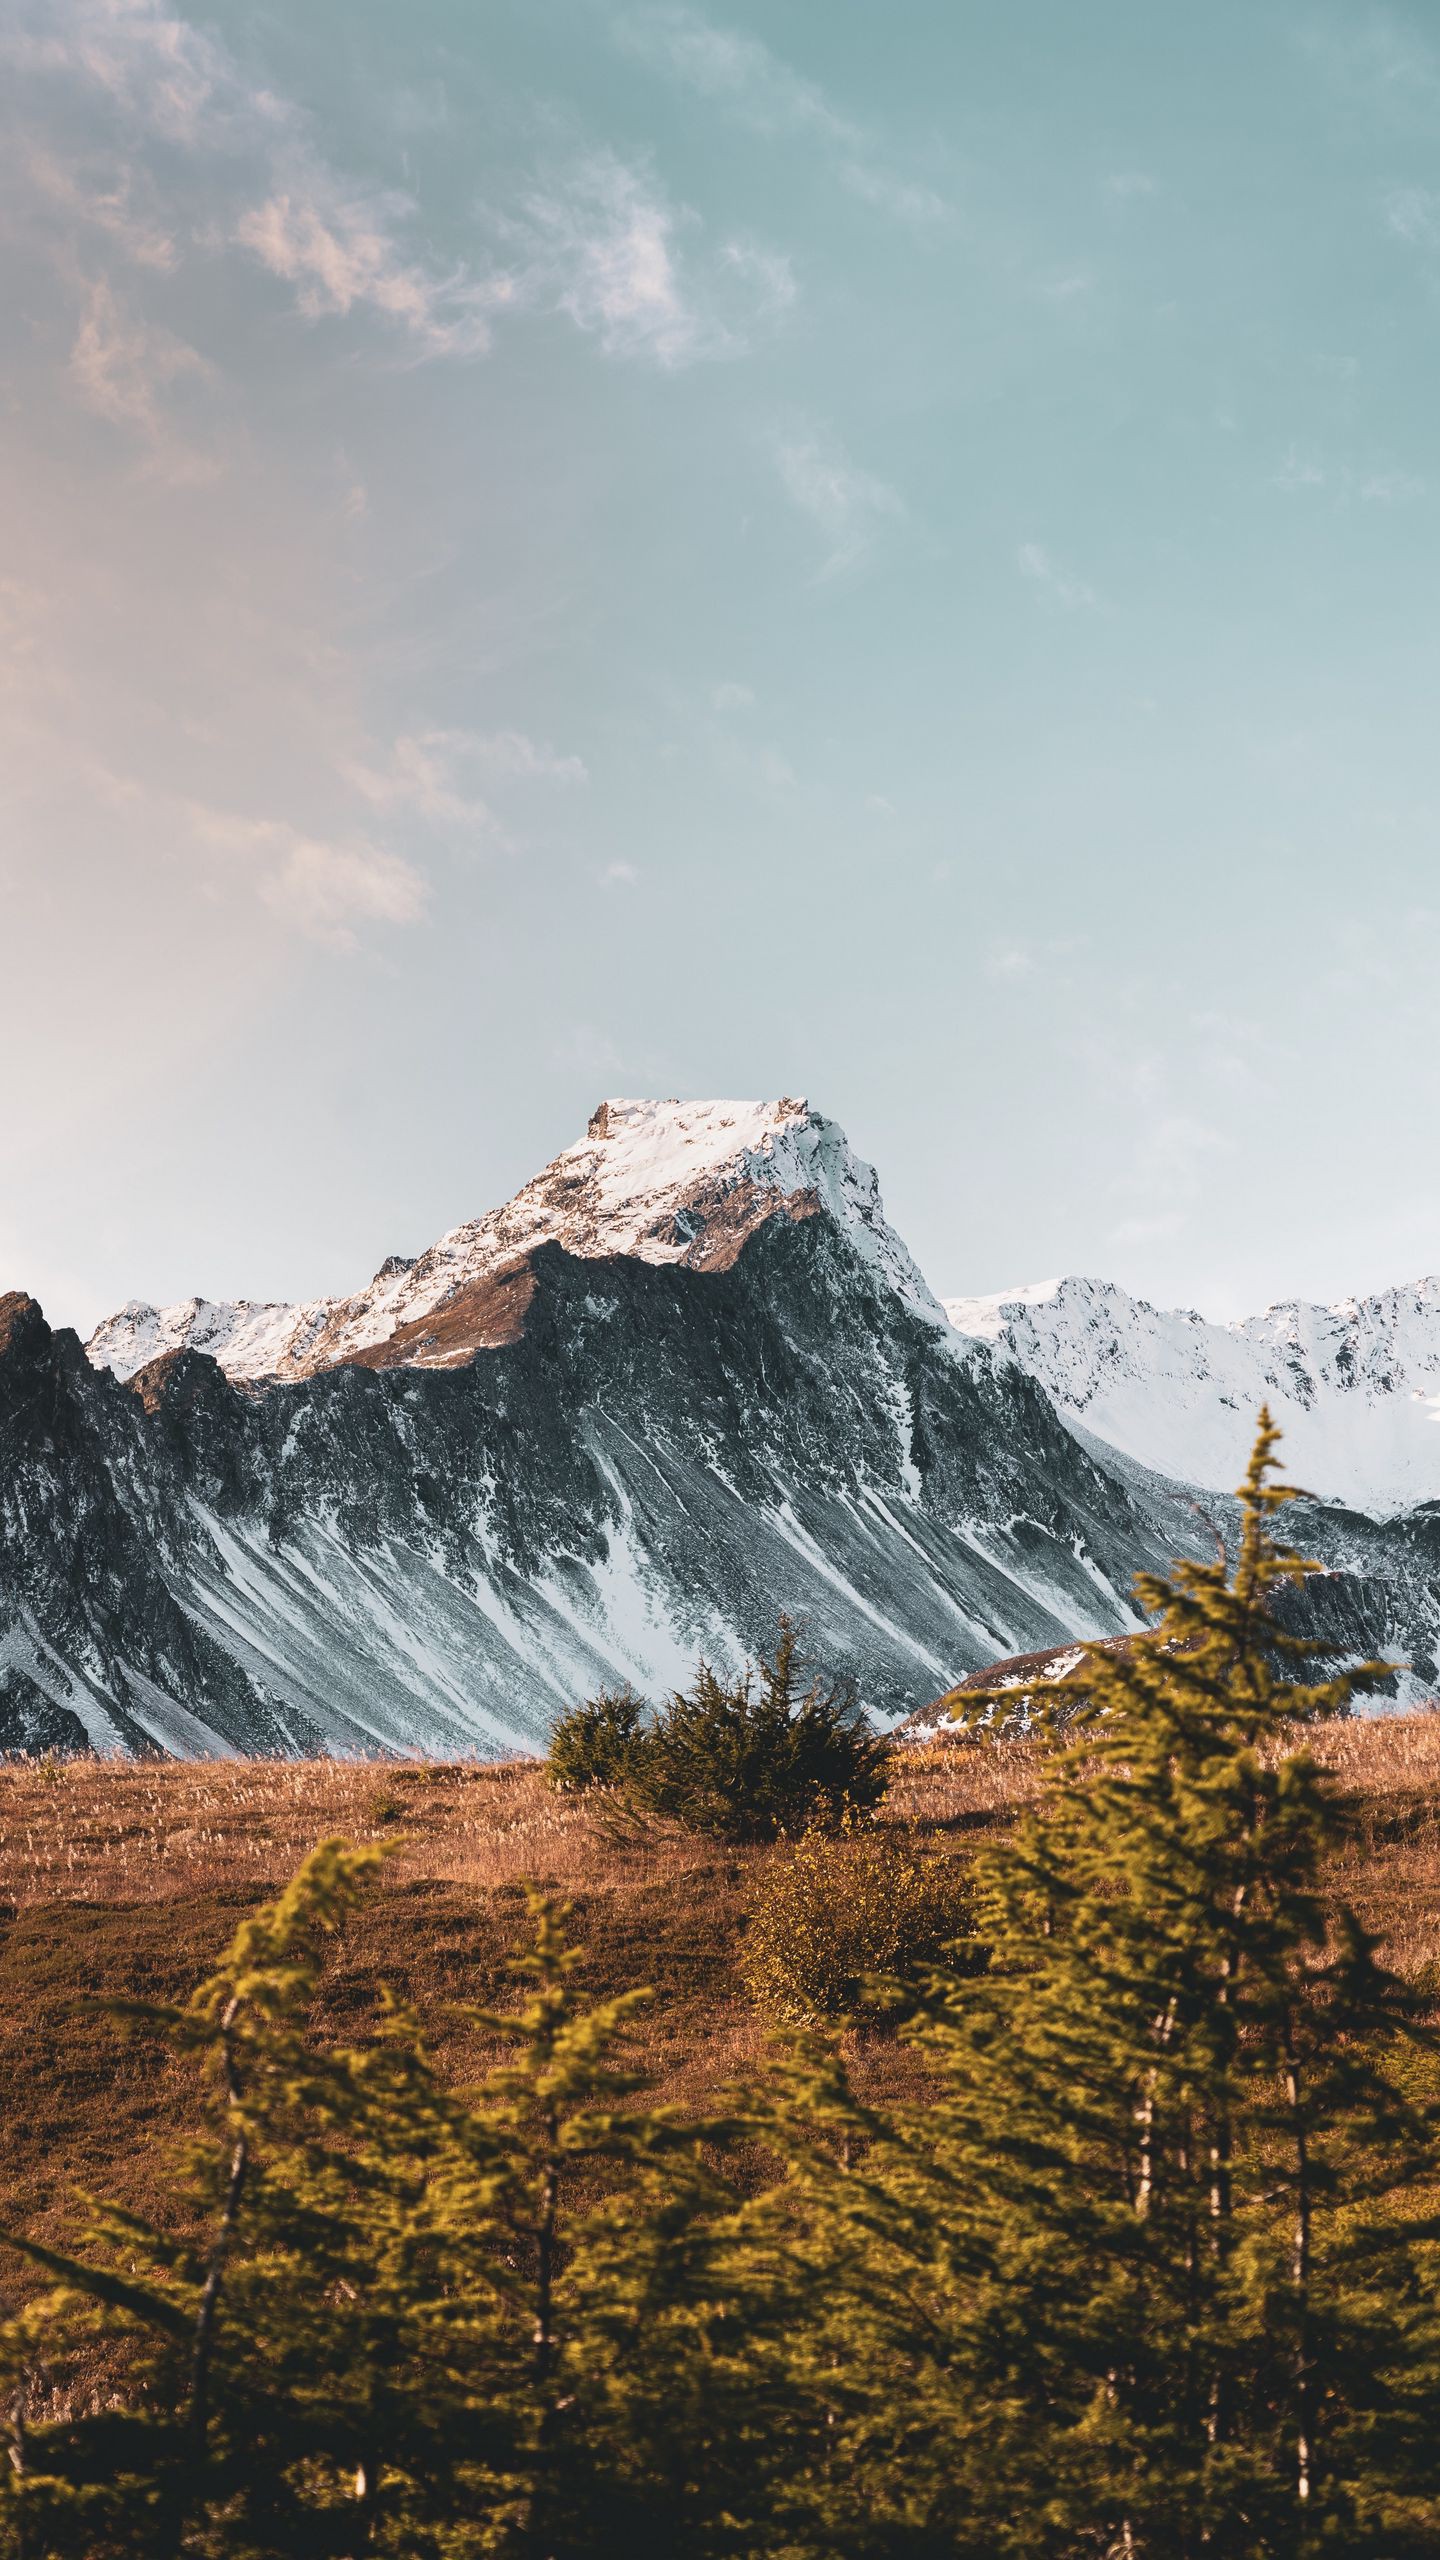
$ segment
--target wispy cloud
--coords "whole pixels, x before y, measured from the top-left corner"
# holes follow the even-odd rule
[[[210,382],[214,370],[197,351],[158,325],[142,320],[123,308],[108,283],[98,279],[89,288],[69,361],[69,370],[83,401],[95,413],[138,437],[150,467],[175,482],[211,479],[217,466],[213,458],[191,447],[177,430],[169,399],[178,386]]]
[[[368,309],[407,333],[417,348],[430,355],[474,355],[491,345],[490,314],[509,298],[503,279],[487,285],[469,280],[462,270],[437,273],[403,254],[397,244],[398,227],[415,211],[412,201],[397,192],[348,198],[317,171],[308,178],[241,212],[233,236],[274,276],[292,286],[298,310],[310,320]]]
[[[504,282],[439,267],[404,244],[416,207],[398,191],[359,188],[330,166],[304,108],[249,78],[223,43],[152,0],[21,0],[19,19],[0,36],[0,62],[49,88],[99,92],[107,103],[115,146],[112,166],[100,176],[71,172],[54,150],[33,155],[40,190],[55,207],[109,232],[118,251],[134,263],[169,272],[187,255],[238,247],[290,288],[297,310],[311,320],[366,311],[402,333],[423,354],[470,355],[488,345],[488,311],[505,293]],[[203,200],[193,182],[203,165]]]
[[[108,236],[130,263],[167,274],[178,267],[181,251],[174,227],[163,219],[153,182],[145,171],[115,162],[67,167],[56,152],[32,145],[25,155],[24,173],[34,200],[78,229],[89,228]]]
[[[306,934],[346,953],[356,947],[355,923],[371,921],[399,927],[419,921],[428,906],[428,887],[420,873],[401,856],[371,845],[334,843],[286,829],[279,861],[262,882],[262,895],[275,912]]]
[[[1102,600],[1096,590],[1055,558],[1047,548],[1035,541],[1027,541],[1020,546],[1016,555],[1016,565],[1022,577],[1040,589],[1065,611],[1098,609]]]
[[[1064,997],[1067,1004],[1076,991],[1079,970],[1088,964],[1086,935],[1051,935],[1032,941],[1013,939],[993,941],[985,953],[983,961],[984,976],[999,986],[1010,986],[1042,977],[1052,998]]]
[[[1273,485],[1289,495],[1328,492],[1332,499],[1342,504],[1355,500],[1367,505],[1398,506],[1416,503],[1428,494],[1428,483],[1421,475],[1388,465],[1357,467],[1345,462],[1330,462],[1313,447],[1291,444],[1273,476]]]
[[[809,131],[828,142],[850,147],[860,139],[857,128],[830,105],[819,88],[792,69],[756,36],[714,24],[692,6],[667,5],[637,9],[617,20],[616,33],[628,50],[666,69],[687,86],[707,96],[724,100],[754,131],[770,137]]]
[[[75,235],[85,230],[155,285],[189,266],[236,254],[285,289],[292,309],[310,325],[367,323],[414,358],[466,360],[486,353],[500,315],[549,310],[564,316],[608,356],[674,367],[739,352],[795,299],[795,277],[782,253],[743,234],[715,238],[646,174],[607,150],[585,154],[493,213],[486,250],[467,259],[438,260],[424,240],[419,205],[400,188],[365,186],[330,162],[307,110],[249,75],[222,42],[154,0],[18,0],[18,21],[0,25],[0,73],[25,82],[44,118],[54,105],[55,137],[48,145],[28,134],[32,201]],[[76,159],[70,108],[87,93],[104,101],[108,145]],[[68,286],[77,262],[67,241],[56,263]]]
[[[952,218],[952,207],[936,190],[921,182],[901,178],[892,171],[863,159],[847,156],[838,162],[836,174],[848,192],[886,215],[919,227],[939,224]]]
[[[1323,464],[1313,451],[1292,444],[1287,450],[1274,476],[1274,485],[1284,491],[1293,492],[1322,489],[1326,484],[1327,475]]]
[[[903,519],[906,508],[896,491],[875,475],[852,462],[830,435],[815,427],[793,427],[776,435],[773,456],[783,489],[791,502],[819,528],[828,547],[820,575],[828,578],[856,565],[871,549],[882,526]]]
[[[115,109],[127,119],[184,148],[215,139],[233,142],[241,130],[248,136],[257,123],[287,124],[292,112],[283,100],[246,81],[223,44],[156,0],[27,0],[19,0],[5,43],[6,54],[18,68],[43,75],[79,76],[106,94]]]
[[[1428,483],[1418,475],[1397,470],[1378,470],[1361,477],[1357,492],[1363,502],[1387,505],[1404,505],[1425,497]]]
[[[1389,8],[1370,7],[1299,18],[1296,31],[1300,46],[1351,106],[1359,95],[1388,112],[1399,125],[1428,120],[1440,105],[1440,59],[1413,25]]]
[[[365,922],[404,927],[420,921],[429,907],[429,887],[422,873],[405,857],[362,838],[330,840],[281,820],[250,818],[192,803],[189,814],[197,839],[210,846],[249,859],[256,866],[258,894],[275,915],[306,936],[345,953],[356,949],[356,926]]]
[[[534,195],[527,210],[537,243],[537,266],[550,272],[555,303],[584,331],[594,334],[609,354],[648,355],[663,366],[685,363],[697,354],[705,328],[682,286],[677,235],[686,219],[641,183],[637,174],[609,155],[598,156],[576,171],[562,191]]]
[[[795,297],[795,282],[785,257],[741,238],[727,240],[709,257],[687,259],[685,242],[699,234],[698,216],[670,201],[655,183],[608,151],[591,155],[530,196],[519,217],[501,226],[520,252],[510,291],[518,305],[548,305],[564,313],[611,356],[646,359],[665,370],[741,352],[755,326],[777,317]]]
[[[487,735],[463,734],[468,752],[493,774],[568,784],[584,784],[590,777],[580,756],[560,753],[512,728]]]
[[[443,826],[500,833],[499,822],[488,801],[461,781],[469,741],[461,732],[430,730],[401,736],[396,742],[387,766],[378,768],[361,763],[351,766],[349,778],[361,796],[376,808],[406,807]]]
[[[818,85],[795,70],[757,36],[714,23],[683,0],[670,0],[670,4],[630,10],[615,22],[616,37],[626,49],[696,93],[716,102],[751,132],[764,139],[801,138],[821,148],[848,190],[888,215],[919,225],[944,219],[951,209],[934,190],[885,166],[864,127],[835,107]]]
[[[751,320],[769,321],[786,311],[797,297],[798,288],[792,262],[787,255],[750,238],[734,237],[725,240],[717,254],[717,268],[722,278],[748,303]]]
[[[1384,216],[1387,227],[1394,236],[1411,245],[1430,248],[1440,245],[1440,196],[1428,188],[1413,185],[1392,189],[1384,199]]]
[[[370,805],[380,808],[406,807],[438,825],[503,835],[502,823],[477,786],[481,778],[535,780],[564,784],[583,783],[589,778],[582,760],[575,756],[562,756],[512,728],[488,736],[457,729],[432,728],[400,735],[383,769],[357,762],[349,770],[349,780]]]

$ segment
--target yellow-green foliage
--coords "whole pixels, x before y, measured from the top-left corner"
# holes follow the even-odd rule
[[[762,1872],[754,1892],[741,1965],[747,1987],[758,2005],[776,2017],[800,2024],[853,2007],[867,1976],[889,1974],[935,1960],[947,1946],[972,1935],[971,1899],[964,1872],[954,1859],[924,1854],[890,1834],[863,1829],[851,1818],[837,1836],[813,1829],[777,1851]]]

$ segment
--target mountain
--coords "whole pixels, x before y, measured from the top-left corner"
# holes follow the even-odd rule
[[[1234,1484],[1236,1445],[1263,1400],[1284,1430],[1286,1472],[1319,1496],[1382,1517],[1440,1497],[1440,1277],[1328,1306],[1289,1300],[1234,1324],[1214,1323],[1188,1311],[1160,1311],[1107,1282],[1071,1277],[995,1296],[945,1301],[950,1320],[963,1335],[1009,1351],[1046,1391],[1061,1414],[1100,1441],[1173,1479],[1220,1490]]]
[[[124,1379],[165,1353],[184,1348],[209,1352],[232,1378],[263,1382],[304,1377],[349,1360],[375,1367],[452,1368],[520,1336],[529,1302],[531,1255],[547,1241],[584,1260],[623,1256],[710,1272],[731,1269],[750,1235],[773,1214],[796,1220],[823,1213],[845,1233],[859,1261],[937,1328],[947,1320],[905,1248],[884,1220],[875,1171],[854,1157],[838,1125],[787,1097],[773,1104],[606,1101],[592,1115],[585,1140],[564,1152],[502,1208],[454,1229],[416,1259],[390,1256],[367,1286],[350,1296],[294,1305],[193,1299],[162,1309],[134,1301],[100,1326],[87,1345],[91,1359]]]
[[[730,1663],[767,1641],[780,1608],[802,1620],[817,1655],[854,1671],[875,1710],[900,1715],[993,1656],[1130,1625],[1129,1576],[1195,1528],[1183,1501],[1132,1491],[1084,1450],[1014,1359],[956,1335],[882,1212],[876,1179],[825,1117],[789,1100],[774,1105],[605,1103],[572,1147],[512,1201],[345,1299],[295,1308],[130,1306],[83,1347],[20,1296],[8,1301],[0,1355],[0,1741],[49,1709],[74,1716],[99,1748],[498,1751],[537,1742],[558,1705],[606,1680],[654,1687],[685,1678],[700,1651]]]
[[[656,1690],[687,1678],[699,1653],[731,1665],[765,1644],[785,1609],[824,1665],[853,1672],[872,1711],[900,1718],[995,1659],[1133,1628],[1133,1572],[1206,1547],[1230,1512],[1068,1421],[1014,1343],[957,1332],[884,1217],[876,1179],[831,1120],[790,1099],[772,1104],[607,1101],[573,1146],[503,1207],[456,1229],[416,1260],[391,1259],[352,1296],[297,1305],[131,1303],[83,1345],[19,1292],[0,1300],[0,1747],[182,1752],[501,1752],[539,1744],[557,1707],[608,1682]],[[1407,1654],[1411,1688],[1433,1682],[1440,1603],[1440,1505],[1382,1525],[1358,1510],[1309,1505],[1301,1534],[1331,1568],[1309,1596],[1310,1621],[1335,1647]],[[1240,1473],[1254,1417],[1235,1407],[1225,1480]]]

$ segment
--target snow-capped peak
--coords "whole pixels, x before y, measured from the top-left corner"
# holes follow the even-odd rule
[[[1075,1276],[985,1298],[946,1300],[946,1312],[959,1332],[1004,1346],[1040,1382],[1069,1419],[1152,1469],[1200,1487],[1230,1490],[1244,1471],[1259,1406],[1267,1402],[1283,1433],[1286,1474],[1318,1495],[1382,1515],[1440,1495],[1440,1276],[1374,1295],[1322,1304],[1288,1300],[1235,1323],[1216,1323],[1191,1310],[1159,1310],[1111,1283]]]
[[[297,1310],[286,1302],[213,1302],[201,1296],[160,1308],[136,1299],[102,1322],[86,1346],[92,1362],[126,1378],[155,1359],[182,1348],[206,1352],[245,1375],[269,1375],[289,1335]]]
[[[134,1301],[98,1327],[88,1346],[92,1361],[126,1378],[163,1353],[186,1347],[209,1351],[234,1379],[301,1377],[344,1360],[389,1355],[412,1366],[451,1366],[469,1358],[480,1345],[511,1339],[523,1311],[524,1295],[502,1285],[540,1244],[553,1241],[580,1258],[627,1255],[717,1270],[730,1267],[748,1236],[771,1215],[829,1214],[876,1277],[939,1329],[947,1320],[905,1247],[885,1221],[875,1171],[853,1154],[838,1124],[787,1096],[774,1102],[609,1099],[596,1108],[584,1139],[562,1153],[504,1206],[458,1227],[413,1261],[391,1256],[368,1285],[350,1296],[289,1305],[189,1300],[162,1309]]]
[[[1012,1290],[966,1298],[948,1298],[942,1301],[947,1318],[955,1329],[969,1338],[996,1341],[1004,1340],[1012,1311],[1018,1307],[1037,1307],[1050,1303],[1063,1289],[1076,1284],[1058,1278],[1022,1285]]]

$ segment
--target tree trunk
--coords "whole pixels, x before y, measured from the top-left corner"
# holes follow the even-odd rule
[[[190,2421],[197,2456],[204,2457],[208,2429],[210,2376],[215,2320],[228,2253],[239,2216],[249,2167],[248,2137],[242,2129],[233,2146],[225,2200],[197,2310],[192,2361]],[[222,2070],[227,2099],[233,2108],[238,2103],[241,2092],[229,2035],[240,2004],[237,1996],[228,2003],[220,2021],[222,2040]]]
[[[1292,2039],[1286,2074],[1286,2096],[1291,2118],[1295,2171],[1295,2204],[1292,2237],[1292,2282],[1295,2296],[1296,2494],[1303,2515],[1308,2509],[1313,2479],[1313,2383],[1310,2326],[1311,2243],[1311,2204],[1307,2129],[1301,2099],[1299,2065],[1294,2056]]]

